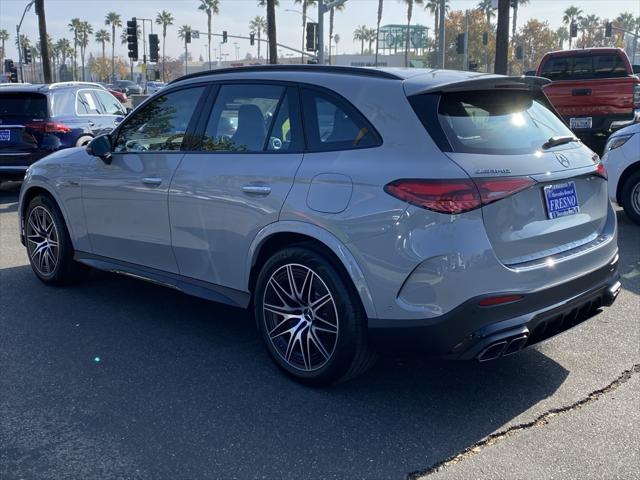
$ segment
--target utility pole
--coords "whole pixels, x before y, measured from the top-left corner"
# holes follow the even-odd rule
[[[446,0],[440,0],[439,15],[439,36],[438,49],[440,56],[440,68],[445,69],[445,59],[446,55],[445,48],[445,18]]]
[[[23,83],[24,83],[24,73],[22,63],[22,47],[20,33],[21,26],[23,22],[25,16],[27,12],[32,7],[36,0],[30,0],[30,2],[26,5],[19,23],[16,27],[17,36],[18,54],[19,60],[20,76]]]
[[[498,7],[496,39],[496,48],[494,72],[497,74],[507,75],[508,43],[509,45],[509,26],[510,0],[498,0]]]
[[[468,52],[468,48],[469,26],[469,10],[465,11],[464,34],[464,53],[463,70],[467,72],[469,64]]]
[[[44,6],[44,0],[36,0],[35,6],[35,10],[38,17],[40,44],[41,59],[43,71],[44,83],[53,83],[49,52],[47,39],[46,20]]]
[[[348,0],[318,0],[318,60],[318,64],[325,64],[325,53],[324,48],[325,44],[324,37],[324,14],[328,12],[333,8],[344,4]]]

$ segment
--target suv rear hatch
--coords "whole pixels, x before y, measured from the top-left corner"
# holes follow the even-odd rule
[[[15,91],[0,91],[0,167],[21,166],[30,164],[38,154],[39,147],[47,133],[47,119],[49,112],[47,95],[35,92]]]
[[[514,266],[564,252],[596,241],[604,229],[608,211],[607,188],[604,171],[597,156],[578,141],[553,111],[546,98],[537,87],[505,88],[473,89],[473,81],[464,88],[452,91],[427,92],[410,97],[411,104],[425,126],[444,152],[469,175],[479,192],[486,232],[497,256],[503,264]]]

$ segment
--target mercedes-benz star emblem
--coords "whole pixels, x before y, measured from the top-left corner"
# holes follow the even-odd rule
[[[556,153],[555,156],[559,163],[566,168],[567,168],[570,166],[570,162],[568,158],[564,155],[559,153]]]

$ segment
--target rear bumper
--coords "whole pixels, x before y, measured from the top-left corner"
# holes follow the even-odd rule
[[[570,125],[570,118],[581,118],[592,117],[592,128],[588,129],[575,129],[573,130],[577,135],[603,133],[612,130],[616,130],[632,124],[638,121],[638,111],[631,111],[627,114],[594,115],[582,114],[563,115],[563,118],[568,125]]]
[[[460,360],[477,359],[483,361],[510,354],[563,332],[585,321],[600,312],[600,308],[612,305],[620,289],[618,269],[618,253],[605,266],[588,274],[552,288],[523,294],[522,300],[494,307],[483,307],[478,304],[484,297],[473,298],[443,316],[422,320],[391,320],[369,319],[369,335],[374,345],[382,352],[431,354]],[[502,292],[507,295],[513,292]]]

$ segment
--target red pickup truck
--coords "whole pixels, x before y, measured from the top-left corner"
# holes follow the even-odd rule
[[[625,52],[617,48],[594,48],[588,49],[558,51],[549,53],[543,57],[535,75],[549,79],[553,81],[543,90],[556,109],[563,117],[571,129],[578,135],[587,135],[608,132],[628,125],[640,120],[640,78],[634,74],[633,69]]]

